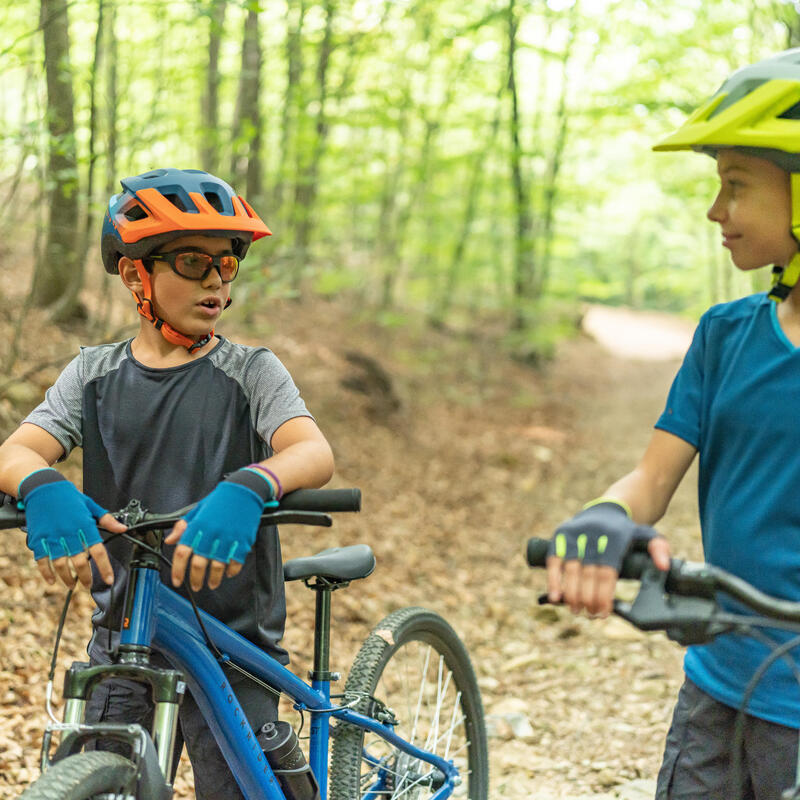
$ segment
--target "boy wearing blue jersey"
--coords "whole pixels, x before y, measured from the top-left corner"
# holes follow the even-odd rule
[[[286,615],[280,546],[276,527],[259,525],[263,508],[287,491],[323,486],[333,473],[333,456],[286,369],[267,348],[242,346],[215,334],[214,327],[230,301],[230,288],[251,242],[271,233],[255,211],[222,180],[197,170],[160,169],[122,180],[123,191],[110,199],[100,244],[105,270],[118,275],[134,297],[140,317],[140,330],[131,341],[85,348],[64,370],[41,403],[0,448],[0,490],[19,498],[26,510],[28,545],[45,580],[90,586],[96,604],[89,653],[92,663],[109,663],[119,642],[122,602],[131,548],[120,536],[104,544],[96,525],[114,533],[126,529],[108,513],[136,498],[150,511],[167,512],[198,503],[165,539],[172,566],[161,577],[183,593],[186,575],[198,604],[284,664],[289,658],[280,644]],[[186,743],[195,774],[196,796],[202,800],[242,796],[193,698],[188,694],[181,707],[176,755]],[[95,688],[86,707],[86,721],[137,722],[150,730],[153,716],[149,690],[139,683],[115,679]],[[277,700],[248,679],[229,676],[253,729],[277,718]],[[83,449],[82,492],[51,466],[78,447]],[[153,652],[151,663],[167,667],[162,655]]]
[[[702,317],[642,460],[635,468],[555,532],[548,560],[548,592],[551,602],[564,601],[575,611],[604,616],[611,611],[615,583],[623,555],[633,541],[645,542],[658,568],[669,568],[669,547],[650,526],[658,522],[695,455],[699,453],[699,507],[705,558],[771,594],[800,602],[800,441],[795,414],[800,402],[800,271],[800,48],[737,71],[680,129],[654,149],[659,150],[695,149],[715,156],[721,186],[707,217],[720,225],[724,245],[738,269],[748,271],[774,264],[771,291],[713,307]],[[763,642],[729,634],[688,650],[684,662],[686,678],[677,702],[658,779],[657,798],[750,798],[778,800],[783,789],[794,785],[800,723],[800,689],[790,667],[780,658],[769,668],[749,703],[744,731],[741,785],[731,785],[733,726],[747,683],[770,652]],[[778,644],[789,639],[787,632],[769,631]]]

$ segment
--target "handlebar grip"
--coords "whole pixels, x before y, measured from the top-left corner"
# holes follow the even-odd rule
[[[550,541],[542,538],[533,537],[528,540],[526,556],[528,565],[532,567],[545,567]]]
[[[345,489],[300,489],[289,493],[282,498],[279,505],[279,510],[296,510],[320,512],[356,512],[361,510],[361,491],[355,487]]]
[[[625,556],[620,572],[620,578],[629,579],[640,579],[646,567],[652,563],[648,553],[634,552]],[[527,562],[532,567],[545,567],[550,540],[533,537],[527,542]]]
[[[18,509],[15,498],[0,492],[0,529],[9,529],[21,527],[25,525],[25,513]]]

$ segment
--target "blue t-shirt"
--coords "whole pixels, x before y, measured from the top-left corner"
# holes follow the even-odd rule
[[[800,407],[800,350],[789,341],[778,323],[775,303],[760,294],[710,308],[702,317],[684,361],[672,385],[664,412],[655,425],[695,446],[699,452],[699,505],[705,561],[736,574],[768,594],[800,602],[800,428],[797,421]],[[687,676],[709,695],[730,706],[738,707],[750,678],[770,652],[764,644],[749,637],[726,635],[707,645],[689,647],[684,664]],[[752,715],[800,729],[800,687],[788,665],[780,659],[771,667],[758,686],[747,709]],[[792,635],[771,629],[765,632],[774,641],[785,642]],[[800,649],[791,651],[795,661],[800,662]],[[726,608],[734,605],[723,598]]]

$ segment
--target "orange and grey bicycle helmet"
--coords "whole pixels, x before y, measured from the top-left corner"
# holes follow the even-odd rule
[[[133,260],[143,285],[143,297],[134,292],[139,313],[156,327],[169,342],[186,346],[191,352],[211,340],[213,330],[198,341],[177,331],[155,315],[152,300],[152,288],[149,273],[143,261],[149,254],[169,241],[194,233],[230,238],[235,256],[243,260],[252,241],[272,234],[266,225],[242,197],[237,195],[227,183],[207,172],[169,168],[153,170],[121,181],[123,191],[110,199],[101,234],[101,253],[106,272],[117,275],[120,256],[125,256]]]
[[[735,148],[748,154],[769,160],[790,173],[792,211],[791,234],[800,243],[800,48],[795,48],[736,71],[722,85],[719,90],[687,119],[683,126],[654,147],[658,151],[683,150],[690,149],[715,155],[722,148]],[[773,266],[773,284],[768,297],[777,301],[784,300],[800,279],[800,251],[787,266]]]

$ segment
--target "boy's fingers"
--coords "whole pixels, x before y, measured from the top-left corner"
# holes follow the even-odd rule
[[[227,577],[233,577],[237,575],[241,570],[243,566],[242,562],[232,561],[227,566],[226,573]]]
[[[37,568],[44,580],[51,585],[55,582],[55,577],[52,569],[50,560],[47,556],[36,561]]]
[[[187,521],[184,519],[180,519],[173,527],[169,534],[164,540],[166,544],[174,544],[179,541],[180,537],[186,529],[188,525]]]
[[[190,584],[193,591],[198,591],[202,588],[209,560],[202,556],[195,554],[192,558],[190,568]]]
[[[109,560],[104,543],[98,543],[89,547],[89,553],[95,564],[104,582],[108,585],[112,585],[114,578],[113,569]],[[81,578],[82,581],[87,588],[91,586],[91,579],[88,584]]]
[[[79,581],[87,588],[91,588],[92,582],[92,574],[87,553],[79,553],[71,557],[73,567]]]
[[[564,571],[564,599],[574,613],[579,613],[582,607],[581,602],[580,587],[580,583],[582,571],[582,562],[576,559],[571,559],[565,562]]]
[[[596,565],[583,565],[579,584],[577,588],[580,605],[591,615],[595,614],[597,604],[596,599],[597,577],[598,569]]]
[[[208,572],[208,587],[211,589],[216,589],[220,584],[224,575],[226,566],[225,562],[215,561],[217,560],[211,562]]]
[[[613,600],[618,574],[611,566],[601,566],[597,568],[595,584],[595,593],[594,606],[591,612],[603,618],[610,614],[613,608]]]
[[[127,530],[127,526],[126,526],[115,518],[112,514],[106,513],[98,519],[98,526],[113,533],[118,533]]]
[[[670,549],[669,544],[665,538],[661,536],[657,536],[651,540],[648,546],[648,551],[654,563],[658,569],[665,571],[669,569],[670,565]]]
[[[173,556],[172,569],[171,573],[173,586],[178,587],[183,583],[187,564],[192,554],[192,549],[186,545],[177,545]]]
[[[551,556],[547,558],[546,566],[547,568],[547,590],[549,602],[554,603],[560,602],[562,595],[562,568],[563,560],[556,556]]]
[[[52,566],[56,574],[68,588],[72,588],[76,584],[76,579],[72,571],[69,560],[65,555],[52,561]]]

